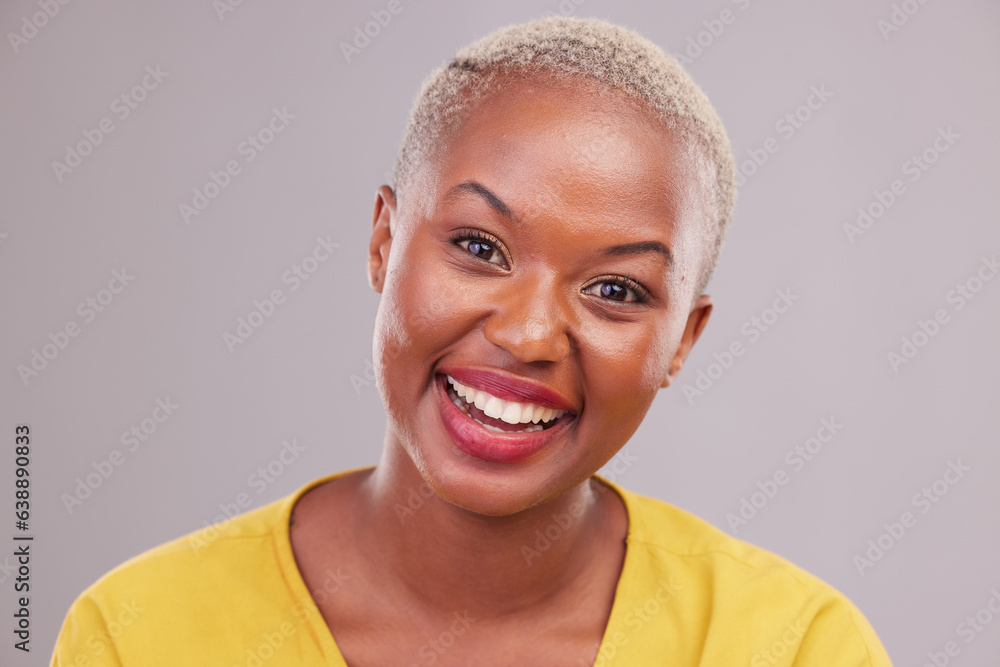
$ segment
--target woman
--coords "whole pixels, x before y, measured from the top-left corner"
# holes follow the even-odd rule
[[[82,594],[67,615],[53,658],[53,665],[635,665],[889,665],[885,652],[863,615],[839,592],[776,556],[737,540],[675,507],[628,492],[593,476],[634,434],[659,389],[670,386],[709,319],[713,301],[704,293],[735,202],[733,159],[722,125],[706,98],[674,60],[635,33],[600,21],[554,18],[503,29],[465,49],[429,78],[416,102],[396,166],[396,191],[384,185],[376,193],[368,265],[370,283],[381,295],[374,336],[376,381],[389,418],[379,465],[318,479],[285,499],[152,550],[118,567]]]

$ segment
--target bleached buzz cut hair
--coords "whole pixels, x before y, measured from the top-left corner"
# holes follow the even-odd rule
[[[486,95],[500,90],[511,75],[529,76],[544,73],[559,79],[577,77],[588,79],[622,92],[644,104],[675,136],[698,145],[716,174],[707,196],[710,207],[708,224],[715,223],[705,232],[706,254],[694,296],[701,294],[711,277],[731,218],[736,198],[735,163],[726,131],[714,107],[678,61],[652,42],[629,29],[598,19],[555,16],[502,28],[458,51],[452,59],[428,75],[413,106],[394,169],[395,191],[402,198],[421,162],[435,158],[435,152],[445,145],[449,135]]]

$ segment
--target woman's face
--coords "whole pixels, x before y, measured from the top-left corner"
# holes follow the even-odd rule
[[[423,480],[443,499],[477,513],[506,516],[567,492],[601,468],[636,431],[658,390],[671,382],[711,311],[710,299],[693,294],[705,249],[704,179],[710,177],[698,153],[675,140],[658,121],[617,93],[525,80],[480,104],[451,136],[446,151],[421,169],[399,203],[385,187],[376,202],[370,271],[373,285],[382,293],[373,338],[378,386],[389,416],[386,446],[411,459]],[[449,377],[477,392],[487,392],[473,405],[452,393]],[[539,431],[532,421],[552,416],[557,408],[566,411]]]

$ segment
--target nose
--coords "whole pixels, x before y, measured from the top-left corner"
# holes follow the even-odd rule
[[[560,361],[568,357],[571,351],[570,332],[573,320],[569,295],[559,293],[551,281],[544,281],[532,278],[510,281],[494,294],[495,303],[484,327],[484,336],[492,343],[506,350],[519,360],[526,363],[537,361]]]

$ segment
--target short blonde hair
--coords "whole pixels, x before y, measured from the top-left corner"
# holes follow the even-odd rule
[[[733,211],[736,196],[735,163],[726,131],[712,104],[675,58],[636,32],[598,19],[555,16],[502,28],[458,51],[452,59],[429,75],[414,103],[395,166],[394,178],[397,195],[402,197],[420,162],[432,158],[449,134],[486,94],[497,90],[503,75],[545,73],[558,76],[590,78],[640,101],[681,138],[698,143],[715,171],[709,199],[714,205],[714,230],[710,230],[706,257],[694,296],[700,294],[712,275]]]

